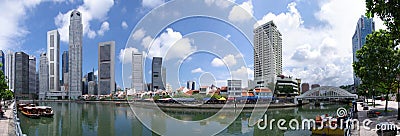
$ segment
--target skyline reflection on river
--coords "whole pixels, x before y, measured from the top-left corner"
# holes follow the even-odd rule
[[[44,136],[73,135],[75,136],[86,135],[111,136],[116,135],[120,136],[143,135],[157,135],[150,130],[137,119],[128,104],[102,103],[64,102],[40,102],[39,105],[46,105],[52,107],[55,114],[53,118],[49,118],[31,119],[19,114],[21,121],[22,132],[30,136]],[[204,121],[203,119],[214,115],[214,112],[207,112],[195,111],[190,112],[190,108],[186,112],[183,110],[177,111],[168,111],[167,114],[175,119],[162,118],[146,120],[150,121],[151,127],[161,128],[162,135],[204,135],[200,128],[203,126],[212,126],[217,129],[222,127],[225,128],[216,135],[279,135],[283,135],[285,131],[276,129],[278,126],[273,126],[273,130],[268,129],[264,130],[257,129],[257,126],[249,126],[248,121],[251,113],[245,112],[241,113],[238,118],[229,124],[228,118],[233,115],[227,114],[216,115],[217,120]],[[270,109],[267,111],[268,119],[287,119],[285,120],[295,119],[300,120],[305,118],[314,120],[316,115],[329,114],[336,114],[336,109],[344,105],[329,105],[322,107],[315,107],[310,105],[306,105],[301,107],[280,109]],[[188,121],[199,120],[193,125],[189,125],[180,123],[176,123],[176,119]],[[153,113],[153,109],[149,108],[140,108],[146,110],[149,116],[163,117]]]

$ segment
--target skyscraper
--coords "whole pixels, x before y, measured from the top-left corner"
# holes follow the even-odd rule
[[[0,62],[2,65],[1,67],[0,65],[0,70],[3,71],[3,75],[5,72],[5,56],[3,51],[1,49],[0,51]]]
[[[9,90],[14,91],[14,87],[15,83],[14,85],[15,73],[15,60],[14,53],[12,51],[8,51],[7,53],[6,60],[5,64],[6,68],[5,74],[8,79],[8,84]]]
[[[355,32],[352,38],[353,59],[353,63],[354,62],[358,61],[356,57],[356,51],[362,48],[363,45],[365,44],[366,38],[367,35],[372,33],[375,29],[375,25],[373,20],[372,18],[370,19],[362,15],[359,19],[357,23]],[[361,82],[360,78],[359,78],[355,76],[357,75],[353,74],[354,83],[355,87],[356,87],[361,84]]]
[[[23,52],[16,52],[15,55],[15,66],[14,88],[15,86],[14,91],[16,99],[28,99],[29,97],[29,75],[29,55],[28,55]]]
[[[143,71],[143,55],[140,53],[132,53],[132,85],[132,89],[134,89],[134,91],[144,91]]]
[[[29,56],[29,89],[30,99],[33,99],[37,97],[35,97],[36,91],[36,57],[34,56]]]
[[[113,41],[109,41],[107,42],[103,42],[99,43],[98,51],[99,61],[98,59],[98,64],[99,72],[98,70],[99,80],[99,84],[98,89],[99,95],[106,95],[115,93],[115,75],[114,71],[115,59],[115,42]]]
[[[77,99],[78,97],[82,95],[82,42],[83,32],[82,17],[80,12],[76,10],[75,10],[71,13],[70,17],[69,36],[69,47],[68,60],[69,58],[68,65],[68,75],[69,81],[68,92],[70,99]]]
[[[46,93],[49,92],[49,69],[47,55],[46,53],[42,53],[40,56],[39,71],[39,99],[44,99]]]
[[[270,85],[275,83],[275,79],[276,75],[282,75],[282,41],[281,34],[277,28],[273,21],[269,21],[269,22],[258,27],[254,31],[254,72],[256,87],[267,87],[269,83]]]
[[[60,40],[60,36],[57,30],[52,30],[47,32],[47,53],[49,69],[49,91],[52,92],[60,91],[59,84],[59,64],[60,66],[59,60]]]
[[[69,59],[68,58],[68,51],[64,51],[62,55],[62,74],[61,72],[62,80],[62,84],[60,85],[64,85],[64,83],[68,83],[67,79],[65,79],[66,75],[67,73],[68,75],[68,65],[69,67],[68,63]]]
[[[165,90],[164,83],[163,84],[162,65],[162,58],[160,57],[153,57],[152,64],[152,88],[150,88],[154,91],[159,89],[164,90]]]

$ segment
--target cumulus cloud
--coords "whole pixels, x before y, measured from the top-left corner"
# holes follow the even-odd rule
[[[135,40],[140,40],[145,36],[146,32],[147,31],[143,30],[143,28],[141,28],[137,30],[133,33],[132,38]],[[150,44],[149,42],[148,44]]]
[[[154,8],[166,2],[164,1],[166,0],[142,0],[142,6],[148,8]]]
[[[222,8],[226,8],[233,4],[234,1],[235,3],[235,0],[205,0],[205,2],[208,6],[216,4],[215,5]]]
[[[320,4],[319,11],[314,14],[315,18],[324,24],[317,26],[305,26],[300,12],[297,10],[295,1],[287,5],[288,11],[279,14],[269,13],[264,16],[254,27],[273,20],[282,34],[283,44],[283,67],[284,65],[283,74],[293,76],[297,78],[301,78],[302,82],[317,83],[324,85],[330,85],[337,86],[347,84],[352,84],[353,80],[352,77],[353,73],[352,68],[352,43],[351,38],[354,33],[357,21],[365,12],[365,2],[361,1],[353,1],[337,0],[333,1],[327,1]]]
[[[4,49],[3,50],[17,47],[21,45],[25,36],[30,33],[27,29],[23,22],[26,18],[26,14],[31,10],[41,3],[43,1],[37,0],[33,1],[2,1],[2,4],[0,4],[0,21],[0,32],[1,30],[0,37],[0,49]]]
[[[204,73],[204,71],[200,68],[196,68],[198,69],[194,69],[190,72],[193,73]]]
[[[231,21],[237,22],[241,22],[246,21],[252,18],[253,14],[253,8],[252,1],[250,0],[248,1],[241,3],[243,4],[237,5],[232,7],[232,9],[229,14],[228,19]]]
[[[110,30],[109,25],[110,24],[106,21],[102,23],[100,30],[97,31],[97,34],[101,36],[103,36],[105,32],[108,32],[106,31]]]
[[[152,37],[148,36],[142,39],[142,44],[148,51],[146,56],[149,58],[156,57],[163,57],[167,60],[177,58],[183,58],[185,57],[196,50],[195,46],[191,46],[192,42],[189,38],[183,38],[181,33],[173,30],[172,28],[167,28],[165,32],[161,34],[158,38],[153,39]]]
[[[112,0],[95,1],[91,0],[84,0],[82,5],[78,6],[77,10],[82,13],[83,34],[85,36],[92,39],[96,37],[97,36],[96,32],[97,31],[92,28],[91,27],[91,23],[95,20],[100,22],[104,21],[108,18],[107,15],[109,11],[114,4],[114,1]],[[71,12],[75,9],[72,9],[65,13],[58,12],[60,13],[54,18],[55,22],[55,24],[58,28],[58,30],[60,34],[60,40],[64,42],[68,42],[69,36],[69,26],[70,20],[69,22]]]
[[[229,66],[233,66],[237,64],[236,57],[234,55],[230,54],[224,57],[222,58],[224,59],[215,58],[211,61],[211,65],[215,67],[218,67],[225,66],[225,64]]]
[[[124,21],[121,23],[121,27],[124,29],[127,29],[128,27],[128,23],[127,25],[126,21]]]
[[[132,53],[136,53],[140,51],[139,50],[135,48],[131,47],[127,47],[129,48],[122,49],[120,50],[119,57],[120,62],[124,63],[122,64],[127,64],[132,62]]]

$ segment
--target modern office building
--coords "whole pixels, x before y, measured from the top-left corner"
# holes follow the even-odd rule
[[[356,57],[356,51],[362,48],[366,41],[366,37],[367,35],[372,33],[375,29],[375,24],[372,18],[370,18],[370,19],[362,15],[359,19],[356,26],[356,29],[352,38],[352,44],[353,58],[353,62],[359,61],[358,60]],[[361,79],[354,74],[353,73],[354,85],[356,87],[358,87],[361,83]]]
[[[41,100],[45,99],[45,96],[48,91],[49,93],[49,69],[47,55],[46,53],[42,53],[40,56],[39,71],[39,99]]]
[[[8,89],[12,91],[14,91],[14,85],[15,81],[14,83],[15,75],[15,61],[14,52],[10,51],[7,51],[7,53],[5,65],[6,66],[5,71],[6,69],[5,74],[8,79]]]
[[[228,93],[228,97],[241,97],[242,89],[242,81],[240,80],[227,80],[227,87]]]
[[[69,45],[68,60],[69,58],[68,65],[68,75],[69,80],[68,85],[69,85],[67,89],[68,91],[68,95],[70,99],[76,99],[80,96],[82,95],[82,41],[83,33],[82,16],[80,12],[76,10],[75,10],[71,13],[70,17],[69,36]]]
[[[95,81],[89,81],[88,84],[88,94],[91,95],[97,95],[97,85]]]
[[[113,41],[109,41],[107,42],[103,42],[99,43],[98,52],[98,59],[99,57],[98,64],[98,74],[99,78],[98,83],[99,84],[98,89],[98,94],[101,95],[105,95],[114,94],[115,92],[115,72],[114,74],[115,68],[114,70],[115,62],[115,42]]]
[[[59,54],[60,46],[60,36],[58,31],[56,30],[52,30],[47,32],[47,53],[49,69],[49,91],[52,92],[56,92],[60,91],[59,80],[60,78],[59,73],[59,64],[60,66],[59,60],[60,52]]]
[[[152,91],[159,90],[157,89],[165,90],[165,85],[163,81],[164,75],[161,73],[164,71],[162,67],[162,58],[160,57],[153,57],[152,64]]]
[[[0,63],[3,65],[0,66],[0,70],[3,71],[3,75],[5,72],[5,66],[6,68],[5,63],[5,55],[3,51],[1,49],[0,51]]]
[[[131,88],[136,92],[140,91],[144,91],[145,90],[144,88],[143,71],[143,55],[140,53],[132,53],[132,86]]]
[[[311,89],[313,89],[321,86],[318,84],[312,84],[311,87]]]
[[[269,22],[258,27],[254,30],[254,73],[256,88],[261,87],[272,87],[275,83],[276,76],[282,74],[282,36],[277,27],[272,21]]]
[[[279,75],[281,76],[277,76],[277,81],[275,90],[274,94],[275,93],[277,97],[289,97],[296,96],[300,95],[298,81],[294,78],[290,76],[289,76]]]
[[[17,100],[22,99],[29,99],[29,74],[29,55],[28,55],[23,52],[16,52],[15,55],[15,66],[14,87],[14,93]]]
[[[36,93],[37,95],[36,86],[36,57],[34,56],[29,56],[29,89],[30,99],[36,99]]]
[[[187,81],[187,89],[191,90],[195,90],[195,81]]]
[[[309,83],[303,83],[301,86],[302,93],[304,93],[308,91],[309,91],[310,87]]]
[[[248,87],[246,88],[250,89],[254,89],[256,85],[255,84],[254,80],[248,80]]]
[[[64,83],[68,83],[67,79],[65,79],[66,75],[67,73],[68,75],[68,66],[69,68],[68,62],[69,60],[68,55],[68,51],[64,51],[62,54],[62,74],[61,72],[62,80],[61,78],[62,82],[61,82],[62,84],[60,85],[64,85]]]

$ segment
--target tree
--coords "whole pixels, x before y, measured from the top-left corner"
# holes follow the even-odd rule
[[[389,31],[393,37],[397,44],[399,39],[400,33],[400,6],[400,1],[398,0],[366,0],[366,7],[367,9],[366,16],[370,18],[374,17],[376,15],[382,20],[383,20]]]
[[[399,66],[400,62],[399,51],[394,49],[396,46],[390,32],[384,30],[380,30],[374,32],[366,37],[366,42],[362,48],[356,52],[356,56],[358,61],[353,63],[354,73],[359,77],[360,77],[363,84],[366,84],[373,89],[377,89],[382,90],[383,88],[383,93],[386,94],[386,99],[385,112],[387,111],[388,97],[390,90],[393,90],[395,85],[397,82],[396,78],[399,71]]]
[[[0,70],[0,102],[1,104],[1,100],[7,98],[5,97],[9,97],[6,95],[9,95],[7,90],[8,90],[7,80],[2,70]],[[0,62],[0,67],[2,67],[3,66]]]

